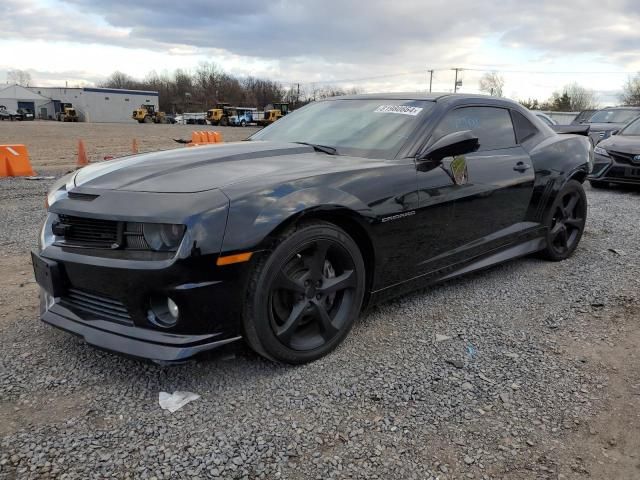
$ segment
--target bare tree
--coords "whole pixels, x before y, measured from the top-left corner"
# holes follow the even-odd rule
[[[540,108],[539,102],[538,100],[533,98],[530,98],[525,100],[523,99],[519,100],[519,103],[526,108],[530,110],[539,110]]]
[[[28,87],[31,81],[31,76],[28,71],[23,70],[15,69],[7,71],[7,79],[8,83],[12,84],[16,84],[21,86]]]
[[[496,72],[486,72],[481,78],[479,82],[479,87],[480,91],[487,93],[493,96],[497,96],[499,97],[503,96],[503,91],[505,82],[503,77]]]
[[[119,71],[114,71],[105,81],[98,84],[99,87],[115,88],[120,89],[133,89],[140,88],[138,82],[130,76],[124,73]]]
[[[569,97],[569,108],[573,111],[579,111],[591,109],[595,109],[597,107],[597,103],[595,100],[595,96],[593,90],[588,90],[575,82],[565,86],[563,90],[565,94]]]
[[[630,77],[623,88],[623,92],[620,96],[620,100],[626,105],[636,106],[640,106],[640,72],[634,78]]]

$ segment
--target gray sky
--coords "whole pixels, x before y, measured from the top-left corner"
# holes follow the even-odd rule
[[[171,71],[177,68],[191,69],[204,61],[213,61],[235,76],[265,76],[288,84],[356,86],[366,91],[425,90],[428,86],[426,69],[435,69],[434,90],[449,91],[453,86],[453,67],[464,67],[462,91],[476,92],[482,71],[500,71],[506,80],[505,95],[518,98],[536,97],[542,99],[574,80],[595,91],[602,103],[617,103],[617,94],[628,77],[640,68],[640,3],[636,0],[583,1],[505,0],[492,2],[475,0],[387,1],[326,0],[320,1],[258,0],[226,1],[198,0],[136,0],[1,0],[0,13],[0,82],[10,68],[27,69],[37,85],[92,84],[118,69],[138,78],[150,71]]]

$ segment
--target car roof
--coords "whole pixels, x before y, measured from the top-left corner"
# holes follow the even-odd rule
[[[429,93],[419,92],[403,92],[399,93],[375,93],[351,95],[347,95],[329,98],[331,99],[379,99],[402,100],[418,100],[437,101],[446,98],[469,98],[492,99],[498,99],[501,97],[492,97],[488,95],[460,93],[438,92]]]
[[[640,110],[640,106],[615,106],[611,107],[605,107],[596,111],[609,110]]]

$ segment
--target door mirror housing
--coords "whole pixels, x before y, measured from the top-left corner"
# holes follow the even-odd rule
[[[469,130],[450,133],[444,136],[438,140],[429,147],[421,154],[417,158],[418,161],[427,161],[438,162],[447,157],[452,157],[466,154],[474,152],[479,148],[479,139]]]

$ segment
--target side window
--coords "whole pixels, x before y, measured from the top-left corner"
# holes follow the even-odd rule
[[[470,130],[478,137],[480,145],[479,151],[488,150],[493,150],[512,147],[516,145],[516,140],[513,126],[508,109],[492,107],[463,107],[448,112],[434,132],[432,139],[437,140],[445,135],[459,131]]]
[[[524,115],[517,111],[512,110],[512,118],[516,133],[518,143],[521,143],[536,135],[539,131]],[[538,117],[543,119],[545,117]]]

